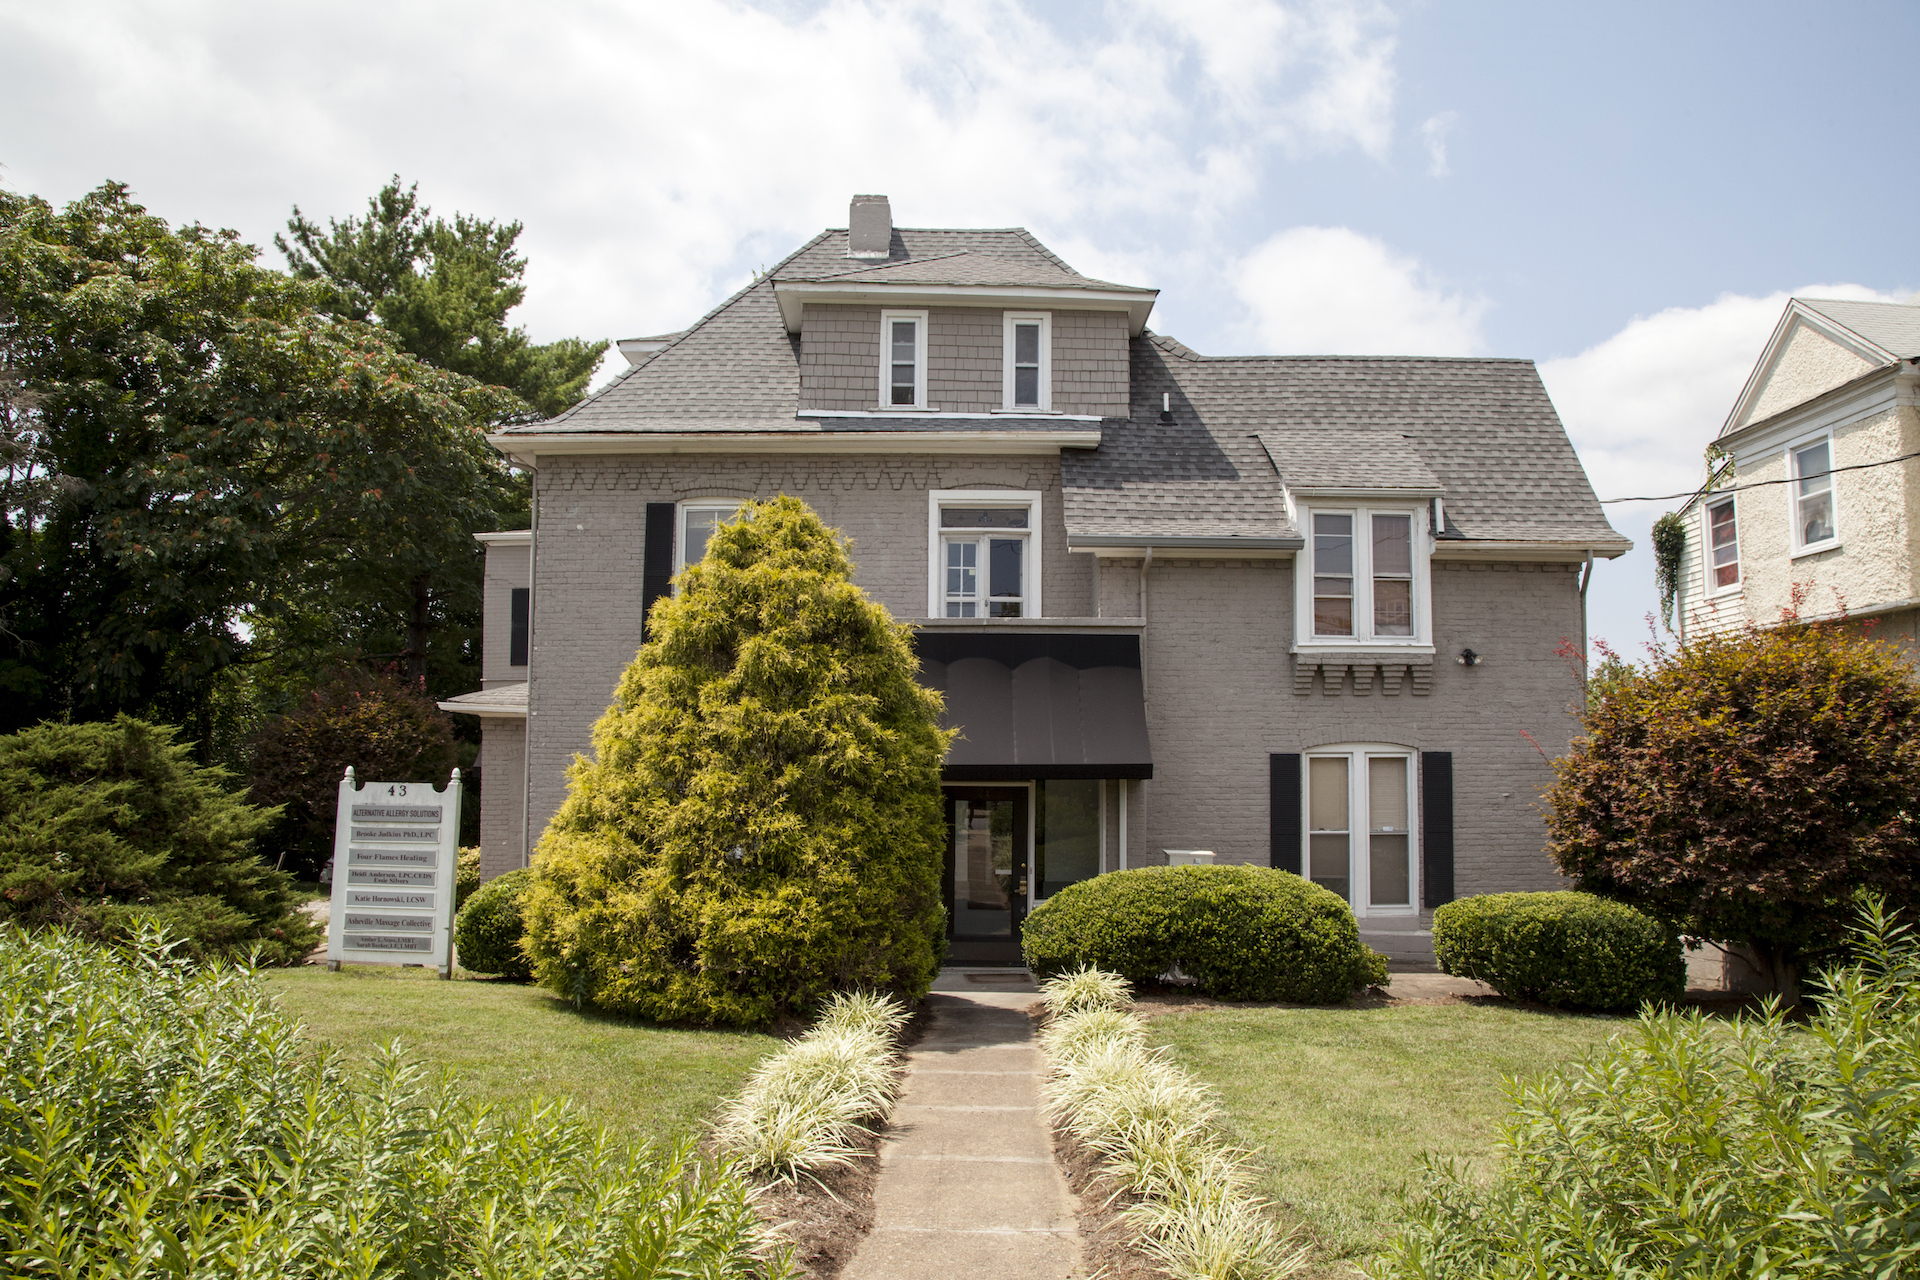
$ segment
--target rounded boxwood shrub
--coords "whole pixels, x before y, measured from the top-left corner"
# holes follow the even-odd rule
[[[1675,999],[1685,990],[1685,965],[1678,938],[1664,925],[1631,907],[1586,893],[1560,891],[1485,895],[1455,900],[1436,909],[1433,925],[1435,956],[1444,973],[1484,982],[1504,996],[1556,1006],[1605,1010],[1633,1009],[1648,1000]]]
[[[1247,865],[1144,868],[1101,875],[1061,890],[1027,917],[1021,934],[1026,961],[1037,977],[1047,978],[1088,964],[1136,982],[1150,981],[1176,968],[1194,979],[1202,992],[1218,999],[1328,1003],[1342,1001],[1360,987],[1386,984],[1385,960],[1362,945],[1353,913],[1341,897],[1288,872]]]
[[[532,978],[532,965],[520,946],[524,935],[523,902],[532,880],[530,869],[517,869],[493,878],[476,889],[458,913],[455,936],[460,967],[479,973],[492,973],[522,981]]]

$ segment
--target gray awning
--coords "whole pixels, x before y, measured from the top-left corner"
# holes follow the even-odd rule
[[[921,631],[916,638],[923,683],[946,695],[946,727],[962,730],[950,748],[943,772],[948,781],[1151,778],[1152,766],[1144,709],[1139,637],[1129,634],[992,634]]]

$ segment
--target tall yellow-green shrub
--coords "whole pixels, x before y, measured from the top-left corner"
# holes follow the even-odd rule
[[[711,537],[704,560],[679,575],[676,594],[652,607],[647,638],[594,731],[594,757],[575,759],[568,797],[538,846],[524,917],[537,981],[559,993],[607,1009],[660,1019],[748,1025],[808,1012],[835,991],[869,987],[916,999],[930,986],[942,946],[940,766],[948,737],[938,726],[940,696],[918,685],[910,632],[854,584],[846,541],[796,498],[750,503]]]

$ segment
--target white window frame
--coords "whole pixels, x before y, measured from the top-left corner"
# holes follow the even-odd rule
[[[1736,496],[1731,494],[1718,497],[1709,494],[1700,509],[1700,529],[1702,560],[1702,582],[1706,596],[1712,597],[1738,591],[1744,586],[1744,564],[1740,549],[1740,513]],[[1732,506],[1734,511],[1735,581],[1724,586],[1717,585],[1712,538],[1712,511],[1720,506]]]
[[[1008,312],[1003,314],[1003,387],[1002,412],[1052,413],[1051,312]],[[1032,406],[1020,406],[1015,404],[1015,331],[1018,324],[1032,324],[1037,322],[1039,326],[1038,377],[1038,403]]]
[[[1431,565],[1432,538],[1429,503],[1419,503],[1317,499],[1299,503],[1298,523],[1307,544],[1295,555],[1296,647],[1326,649],[1430,647],[1432,643],[1431,592]],[[1321,636],[1313,632],[1314,564],[1313,515],[1318,514],[1348,514],[1354,517],[1354,634],[1346,636]],[[1411,516],[1413,634],[1409,636],[1373,636],[1373,578],[1371,520],[1374,515]]]
[[[929,535],[926,552],[928,569],[927,618],[945,618],[943,533],[940,513],[943,507],[1028,507],[1027,557],[1023,572],[1023,618],[1045,617],[1042,594],[1043,538],[1043,494],[1039,491],[988,490],[931,490],[929,494]],[[1012,622],[1008,619],[975,618],[966,622]]]
[[[1842,528],[1838,487],[1834,477],[1834,469],[1838,467],[1834,438],[1831,431],[1824,430],[1789,443],[1785,451],[1785,467],[1788,480],[1788,509],[1791,556],[1796,558],[1838,548],[1843,543],[1838,531]],[[1833,537],[1811,543],[1803,542],[1800,535],[1803,527],[1798,465],[1798,452],[1823,443],[1827,446],[1828,454],[1827,490],[1832,514]]]
[[[1316,758],[1345,758],[1348,762],[1348,828],[1350,905],[1356,917],[1417,917],[1422,899],[1419,788],[1419,752],[1412,748],[1390,743],[1342,743],[1313,748],[1301,754],[1300,770],[1300,842],[1296,870],[1310,879],[1310,843],[1312,831],[1310,761]],[[1383,757],[1407,760],[1408,869],[1409,903],[1403,906],[1374,906],[1370,904],[1370,825],[1366,820],[1370,810],[1367,762]]]
[[[928,312],[924,310],[882,310],[881,315],[879,350],[877,404],[881,409],[896,412],[926,412],[929,408],[927,386]],[[891,400],[892,376],[892,325],[893,321],[915,321],[916,327],[915,382],[915,403],[910,406],[894,405]]]
[[[687,566],[686,553],[686,521],[689,513],[696,510],[723,510],[730,520],[749,499],[737,497],[688,498],[677,503],[674,534],[674,571],[676,582],[679,574]]]

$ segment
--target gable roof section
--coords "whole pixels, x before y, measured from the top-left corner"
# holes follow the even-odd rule
[[[1405,436],[1391,430],[1354,428],[1335,433],[1315,429],[1286,428],[1257,433],[1262,445],[1287,488],[1298,493],[1402,493],[1428,496],[1443,495],[1442,485]]]
[[[1770,377],[1801,324],[1876,367],[1874,373],[1899,360],[1920,358],[1920,305],[1846,300],[1807,299],[1791,297],[1719,432],[1721,438],[1798,407],[1797,403],[1754,419],[1755,406],[1761,403]]]
[[[1794,299],[1808,310],[1820,314],[1878,350],[1883,362],[1920,356],[1920,305],[1843,300]]]
[[[1204,526],[1251,538],[1300,537],[1286,515],[1280,479],[1296,467],[1352,476],[1371,466],[1349,442],[1399,436],[1389,477],[1402,483],[1431,476],[1446,502],[1448,539],[1546,544],[1616,556],[1632,544],[1609,526],[1531,361],[1394,357],[1200,357],[1173,340],[1156,335],[1133,342],[1131,420],[1103,424],[1103,445],[1095,452],[1061,455],[1070,542],[1115,545],[1130,531],[1145,536]],[[1157,422],[1163,392],[1171,397],[1173,423]],[[1271,436],[1279,454],[1272,456],[1261,436]]]

